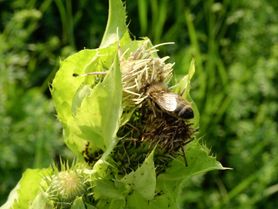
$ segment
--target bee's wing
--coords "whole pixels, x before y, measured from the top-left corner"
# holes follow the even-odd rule
[[[178,103],[178,95],[171,93],[164,93],[162,94],[158,97],[156,101],[159,106],[163,109],[167,111],[172,112],[176,110]]]

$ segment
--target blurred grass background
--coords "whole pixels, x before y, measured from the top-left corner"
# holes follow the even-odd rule
[[[160,55],[171,55],[171,61],[175,62],[175,75],[177,79],[187,71],[191,58],[195,56],[197,69],[192,86],[192,97],[198,105],[201,116],[200,127],[200,136],[222,164],[234,169],[230,171],[211,172],[203,176],[198,176],[186,183],[182,197],[183,208],[208,209],[234,209],[275,209],[278,204],[278,132],[277,128],[278,114],[278,1],[252,0],[241,1],[237,0],[208,1],[194,0],[126,0],[130,32],[137,37],[147,36],[156,44],[175,40],[175,45],[160,48]],[[100,43],[106,24],[108,12],[108,1],[36,0],[0,0],[0,172],[0,206],[4,203],[9,192],[21,177],[21,173],[28,167],[37,168],[48,166],[59,155],[71,157],[63,144],[61,126],[55,118],[55,112],[50,97],[48,87],[59,66],[59,62],[71,54],[84,48],[96,48]]]

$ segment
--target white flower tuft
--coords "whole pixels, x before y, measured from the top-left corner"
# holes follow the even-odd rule
[[[145,41],[143,45],[133,52],[132,52],[128,58],[124,58],[125,52],[120,58],[120,62],[122,74],[123,96],[123,101],[126,106],[134,106],[139,105],[147,98],[146,91],[147,87],[154,83],[168,83],[172,77],[173,63],[165,63],[169,58],[168,56],[161,58],[159,58],[156,53],[157,53],[158,49],[156,48],[162,44],[147,48],[150,44],[150,41]]]

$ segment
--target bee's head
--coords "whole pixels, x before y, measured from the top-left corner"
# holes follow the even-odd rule
[[[194,118],[194,113],[192,108],[190,107],[192,106],[185,106],[178,112],[178,116],[184,119],[190,119]]]

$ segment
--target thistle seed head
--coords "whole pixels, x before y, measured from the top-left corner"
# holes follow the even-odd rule
[[[169,162],[174,158],[183,154],[183,147],[194,139],[195,130],[190,123],[186,123],[183,119],[179,119],[164,112],[153,106],[147,102],[143,102],[142,106],[135,111],[128,123],[119,129],[118,136],[122,137],[122,139],[117,145],[114,151],[113,156],[114,159],[121,175],[124,175],[132,171],[136,170],[139,165],[144,162],[145,159],[152,150],[155,149],[154,160],[157,174],[159,174],[165,170]]]

